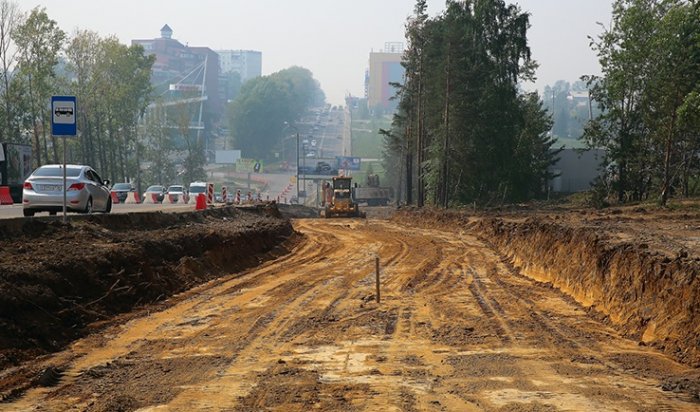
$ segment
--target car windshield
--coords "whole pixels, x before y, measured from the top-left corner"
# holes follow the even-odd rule
[[[204,193],[205,191],[205,186],[190,186],[190,193]]]
[[[131,186],[129,183],[118,183],[113,186],[114,191],[115,190],[130,190]]]
[[[34,171],[33,176],[46,177],[63,177],[63,166],[43,166]],[[76,177],[80,175],[82,168],[76,167],[66,167],[66,177]]]
[[[163,186],[154,185],[156,186],[152,186],[148,187],[146,191],[149,192],[162,192],[163,190]]]
[[[171,186],[168,188],[168,192],[183,192],[183,186]]]

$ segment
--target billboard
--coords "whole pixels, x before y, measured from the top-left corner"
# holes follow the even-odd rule
[[[249,173],[263,173],[263,162],[255,159],[251,159],[239,158],[236,163],[236,172]]]
[[[357,157],[337,156],[336,159],[338,169],[350,170],[357,171],[361,170],[361,158]]]
[[[215,164],[236,164],[241,157],[241,150],[216,150],[215,155]]]
[[[305,165],[299,166],[298,173],[301,175],[330,176],[338,176],[338,170],[335,166],[330,163],[326,161],[317,161],[315,162],[309,162]]]

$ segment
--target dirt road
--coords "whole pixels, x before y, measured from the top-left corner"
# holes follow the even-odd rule
[[[674,378],[690,371],[659,352],[621,337],[557,290],[523,277],[474,236],[406,227],[386,220],[296,220],[295,229],[304,234],[292,253],[244,273],[213,281],[174,298],[175,304],[163,312],[146,314],[125,324],[76,342],[67,350],[39,361],[49,368],[48,387],[31,390],[23,396],[0,405],[1,410],[178,411],[208,410],[217,411],[478,411],[684,411],[699,410],[688,394],[666,391]],[[382,302],[375,303],[374,255],[381,256]]]

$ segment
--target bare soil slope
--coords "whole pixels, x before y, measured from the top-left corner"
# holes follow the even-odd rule
[[[76,217],[64,226],[58,218],[0,220],[0,368],[5,368],[33,356],[56,350],[117,314],[129,311],[137,306],[162,301],[167,297],[223,274],[258,264],[258,255],[269,251],[293,233],[289,222],[279,218],[276,209],[262,207],[243,211],[227,208],[195,213],[164,214],[156,213]]]

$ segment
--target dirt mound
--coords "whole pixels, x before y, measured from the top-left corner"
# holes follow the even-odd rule
[[[300,205],[295,205],[279,204],[278,207],[281,214],[286,218],[317,218],[321,215],[319,209],[311,207]]]
[[[585,306],[608,318],[611,324],[631,338],[638,339],[641,345],[652,345],[692,367],[700,365],[700,259],[688,244],[683,231],[674,232],[671,228],[681,220],[686,228],[699,226],[699,222],[686,215],[638,211],[624,216],[614,210],[606,215],[596,213],[592,215],[585,211],[543,214],[520,214],[511,212],[506,216],[426,209],[422,210],[408,209],[399,212],[395,219],[405,223],[444,228],[448,230],[468,230],[478,233],[481,238],[495,247],[514,271],[539,281],[552,284]],[[657,230],[656,226],[670,228],[664,231]],[[679,250],[670,245],[681,245]]]
[[[190,213],[144,213],[113,215],[98,215],[72,218],[66,226],[57,219],[15,219],[0,222],[0,368],[20,362],[28,357],[60,349],[68,342],[89,332],[91,322],[108,320],[113,315],[129,311],[137,306],[157,302],[202,282],[258,264],[261,254],[270,251],[294,233],[289,221],[279,218],[275,207],[262,207],[239,210],[230,207]]]

